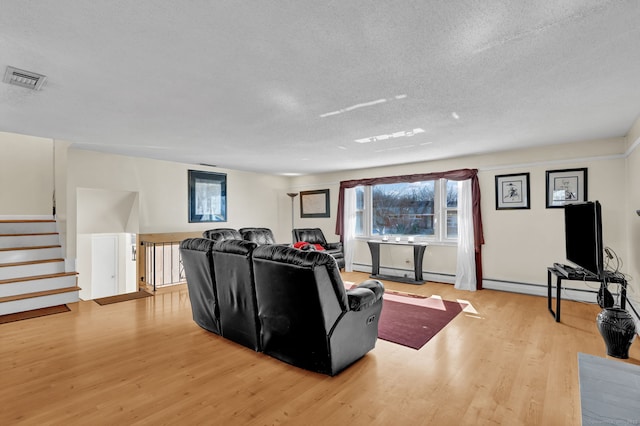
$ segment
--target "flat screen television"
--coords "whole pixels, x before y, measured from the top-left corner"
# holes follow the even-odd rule
[[[599,202],[589,202],[569,204],[564,207],[565,215],[565,232],[566,254],[567,260],[571,262],[600,279],[604,279],[603,254],[601,206]]]

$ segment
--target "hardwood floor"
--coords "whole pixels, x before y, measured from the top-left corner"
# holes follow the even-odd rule
[[[192,320],[186,285],[161,291],[154,297],[101,306],[90,300],[70,305],[71,312],[0,325],[0,425],[83,424],[126,425],[130,424],[313,425],[579,425],[581,420],[577,360],[577,352],[606,357],[604,344],[595,326],[598,305],[562,301],[562,323],[555,323],[548,312],[545,298],[485,290],[473,292],[456,291],[451,285],[428,283],[422,286],[384,282],[388,289],[469,301],[470,306],[419,351],[379,340],[375,349],[335,378],[305,371],[250,350],[201,329]],[[628,362],[640,365],[640,343],[634,342]],[[344,273],[344,280],[358,282],[368,277],[361,273]]]

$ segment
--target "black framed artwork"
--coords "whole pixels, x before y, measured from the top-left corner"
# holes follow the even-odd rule
[[[584,202],[588,200],[587,189],[587,168],[579,168],[575,169],[550,170],[546,172],[546,208],[561,208],[568,204],[573,203]]]
[[[302,218],[319,218],[330,217],[330,210],[329,189],[321,189],[323,190],[303,191],[300,192],[300,214]]]
[[[496,210],[530,209],[530,173],[517,173],[519,174],[495,175],[496,203]]]
[[[188,186],[189,220],[190,223],[207,222],[227,222],[226,174],[193,170],[188,170]]]

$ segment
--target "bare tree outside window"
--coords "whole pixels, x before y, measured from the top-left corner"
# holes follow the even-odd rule
[[[396,235],[434,235],[434,198],[435,190],[433,180],[423,182],[377,185],[372,188],[372,199],[373,225],[372,234],[377,235],[391,234]]]
[[[398,183],[356,187],[356,235],[363,236],[382,236],[386,235],[423,237],[430,240],[449,240],[457,238],[458,228],[457,214],[458,194],[458,182],[442,179],[433,181],[423,181],[408,183]]]

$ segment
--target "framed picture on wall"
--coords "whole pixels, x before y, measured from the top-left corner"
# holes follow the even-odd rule
[[[546,172],[546,208],[561,208],[567,204],[574,203],[583,202],[588,200],[587,191],[587,168],[580,168],[576,169],[550,170]]]
[[[530,196],[529,173],[518,173],[520,174],[495,175],[496,199],[496,210],[526,209],[530,209]]]
[[[323,190],[305,191],[300,191],[300,213],[302,218],[321,218],[330,217],[330,210],[329,189],[321,189]]]
[[[188,189],[189,223],[200,222],[227,222],[226,174],[192,170],[188,170]]]

